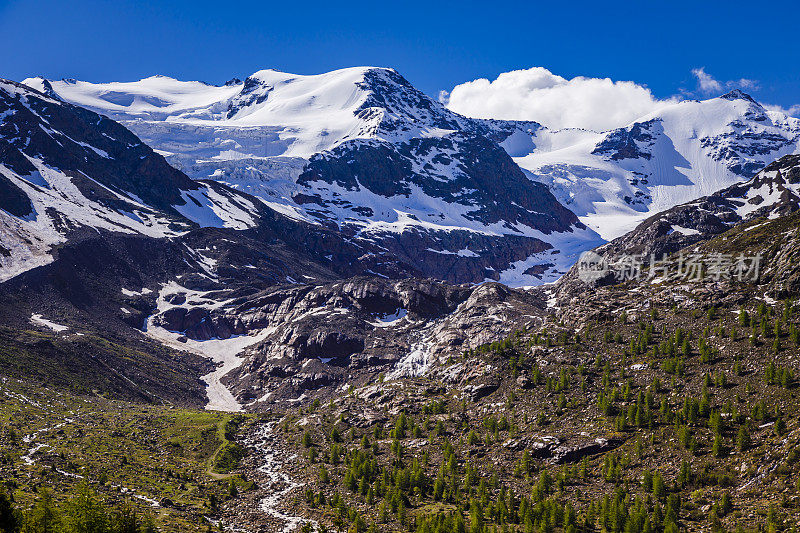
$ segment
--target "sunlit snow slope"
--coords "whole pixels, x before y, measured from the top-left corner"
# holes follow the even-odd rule
[[[471,270],[452,275],[454,279],[486,277],[515,284],[538,283],[556,278],[580,251],[627,232],[652,214],[744,181],[778,157],[799,152],[800,120],[766,109],[740,90],[711,100],[674,103],[621,129],[605,132],[548,129],[536,123],[469,119],[450,111],[417,90],[394,70],[361,66],[308,77],[266,70],[221,86],[156,77],[128,83],[95,84],[71,80],[25,80],[39,90],[119,119],[193,179],[209,178],[252,194],[286,216],[339,230],[355,239],[391,240],[386,253],[406,253],[413,262],[454,261],[454,268]],[[468,258],[491,256],[493,260],[470,265]],[[547,185],[548,190],[525,184],[520,168],[531,182]]]

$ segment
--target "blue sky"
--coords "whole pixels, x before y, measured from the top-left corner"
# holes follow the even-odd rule
[[[691,71],[699,66],[722,83],[743,78],[755,81],[759,88],[750,90],[761,100],[786,107],[800,103],[800,40],[790,37],[800,9],[795,2],[629,2],[417,2],[377,2],[251,1],[207,2],[202,0],[165,2],[82,0],[0,0],[0,76],[18,80],[38,74],[50,78],[72,77],[92,81],[132,80],[155,74],[220,83],[267,67],[306,75],[354,65],[392,66],[427,94],[435,95],[460,83],[484,77],[492,79],[504,71],[540,66],[567,78],[580,75],[633,81],[648,86],[659,99],[696,90],[697,82]]]

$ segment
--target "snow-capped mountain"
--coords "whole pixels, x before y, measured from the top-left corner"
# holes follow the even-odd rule
[[[125,127],[106,117],[13,82],[0,80],[0,302],[0,324],[22,328],[54,324],[66,331],[80,326],[127,334],[130,327],[141,330],[154,305],[146,296],[157,292],[162,284],[180,285],[203,293],[217,291],[228,297],[235,289],[244,295],[261,287],[327,281],[368,273],[395,279],[424,274],[400,259],[377,261],[379,248],[366,240],[357,245],[335,230],[286,218],[254,197],[212,180],[193,180],[169,164]]]
[[[169,164],[128,130],[112,120],[10,81],[0,80],[0,281],[52,260],[51,248],[88,229],[159,238],[176,237],[196,227],[225,227],[240,229],[255,227],[265,207],[254,205],[254,199],[212,181],[204,182],[192,180]]]
[[[222,87],[199,82],[186,82],[163,76],[156,76],[133,82],[91,83],[67,79],[58,81],[30,78],[23,83],[54,97],[100,112],[123,123],[131,123],[144,140],[164,142],[171,137],[175,151],[161,150],[187,165],[205,159],[229,160],[276,156],[308,158],[317,153],[331,149],[348,140],[378,138],[389,141],[406,140],[416,137],[441,136],[449,131],[467,129],[485,134],[493,132],[502,140],[518,128],[539,129],[539,124],[468,119],[451,112],[416,89],[392,69],[358,67],[338,70],[324,74],[303,76],[268,70],[259,71],[242,81],[234,78]],[[187,125],[195,126],[192,140],[180,136],[191,130]],[[204,141],[200,146],[190,140]]]
[[[479,281],[488,278],[516,284],[539,283],[557,278],[574,260],[575,254],[602,241],[588,229],[541,184],[527,178],[507,154],[529,150],[538,124],[468,119],[451,112],[416,89],[392,69],[350,68],[313,76],[301,76],[266,70],[221,86],[156,77],[129,83],[95,84],[71,80],[51,81],[30,78],[25,83],[47,94],[99,112],[123,123],[192,179],[212,179],[259,198],[271,208],[297,220],[336,230],[355,242],[376,244],[388,261],[398,258],[429,275],[452,281]]]
[[[320,75],[302,76],[267,70],[218,86],[157,76],[135,82],[94,84],[72,80],[50,81],[37,78],[24,81],[48,95],[86,107],[120,121],[194,180],[213,180],[252,195],[283,215],[341,233],[353,242],[378,246],[377,264],[394,257],[430,276],[455,281],[494,279],[513,284],[535,284],[558,278],[582,251],[622,235],[653,214],[747,180],[767,164],[800,148],[800,120],[766,109],[740,90],[711,100],[674,103],[623,128],[603,133],[576,129],[551,130],[536,123],[469,119],[452,112],[417,90],[393,69],[348,68]]]
[[[601,133],[583,130],[560,130],[536,129],[532,138],[533,148],[526,153],[514,153],[514,159],[534,179],[550,186],[557,198],[579,216],[583,222],[609,240],[629,231],[644,219],[658,212],[749,179],[765,166],[784,155],[800,151],[800,120],[766,108],[738,89],[720,97],[702,101],[685,101],[670,105],[623,128]]]
[[[671,208],[648,218],[632,231],[599,248],[601,253],[619,256],[621,254],[642,254],[646,260],[653,254],[659,260],[664,253],[671,253],[720,234],[738,224],[760,218],[773,219],[790,214],[800,209],[800,155],[787,155],[768,165],[748,181],[736,184],[711,194]]]

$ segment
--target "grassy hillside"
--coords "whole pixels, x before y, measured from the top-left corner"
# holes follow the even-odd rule
[[[223,501],[254,488],[243,476],[225,475],[238,464],[242,449],[232,440],[240,427],[252,422],[247,416],[108,400],[99,396],[66,393],[3,377],[0,386],[0,476],[5,492],[15,500],[15,507],[30,516],[46,497],[45,490],[53,497],[53,505],[65,518],[71,505],[88,491],[112,515],[126,509],[134,509],[144,521],[150,522],[161,531],[195,531],[205,529],[206,517],[213,518]]]

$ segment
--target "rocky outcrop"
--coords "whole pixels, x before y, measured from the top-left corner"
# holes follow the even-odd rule
[[[655,136],[651,130],[657,129],[660,125],[658,119],[653,119],[647,122],[635,123],[628,127],[615,130],[605,137],[593,150],[591,154],[603,156],[613,161],[628,159],[640,159],[651,160],[652,154],[647,150],[654,144]]]
[[[357,277],[341,281],[316,285],[283,285],[237,296],[237,291],[206,292],[203,296],[188,296],[180,292],[160,294],[166,308],[153,317],[153,323],[194,340],[221,338],[242,334],[261,335],[264,339],[248,349],[244,363],[225,377],[226,384],[245,403],[256,409],[260,404],[322,394],[346,381],[359,382],[382,373],[388,377],[413,376],[429,371],[439,372],[437,363],[485,343],[501,339],[515,329],[529,326],[543,313],[544,303],[538,293],[515,290],[493,283],[472,287],[419,279],[397,280]],[[480,379],[471,382],[466,368],[460,377],[451,376],[451,380],[466,380],[476,396],[482,397],[496,390],[500,384]]]
[[[551,462],[558,464],[572,463],[580,461],[585,457],[589,457],[615,449],[624,444],[625,439],[621,437],[613,437],[609,438],[598,438],[591,442],[587,442],[571,445],[561,444],[550,450],[551,454]]]

